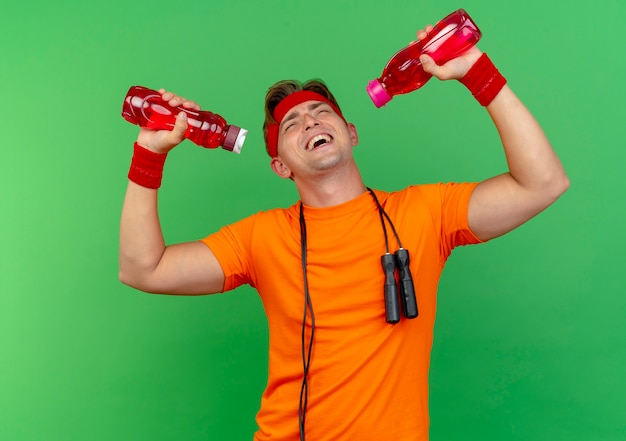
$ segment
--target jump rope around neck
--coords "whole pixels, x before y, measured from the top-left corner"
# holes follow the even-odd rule
[[[385,277],[384,288],[384,294],[386,323],[395,324],[400,321],[401,305],[405,318],[412,319],[418,316],[418,310],[413,281],[409,265],[409,251],[403,248],[398,234],[390,218],[382,206],[373,190],[367,187],[378,209],[385,242],[385,254],[381,256],[381,263]],[[307,241],[306,224],[304,216],[304,207],[301,201],[299,209],[299,217],[301,241],[301,256],[303,276],[304,296],[304,307],[301,334],[301,348],[303,368],[303,377],[300,393],[298,413],[300,440],[305,441],[305,429],[309,390],[309,374],[315,334],[315,317],[309,289],[307,273]],[[391,254],[389,250],[389,243],[386,222],[390,226],[398,244],[398,250]],[[307,340],[307,322],[310,314],[310,333]]]

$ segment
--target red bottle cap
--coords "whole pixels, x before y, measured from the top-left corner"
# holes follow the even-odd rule
[[[386,92],[386,91],[378,80],[371,80],[368,84],[366,88],[368,94],[373,102],[378,109],[383,106],[393,98]]]
[[[227,150],[232,151],[236,153],[240,153],[248,131],[239,127],[232,125],[230,125],[227,131],[222,147]]]

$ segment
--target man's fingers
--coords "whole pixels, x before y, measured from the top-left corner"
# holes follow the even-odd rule
[[[438,75],[436,75],[440,69],[440,68],[430,56],[423,53],[420,57],[420,61],[425,71],[436,76]]]
[[[184,138],[185,133],[188,127],[187,116],[185,112],[181,112],[177,115],[174,127],[171,132],[171,138],[173,142],[177,143],[181,142]]]
[[[417,36],[418,40],[420,40],[424,39],[433,28],[433,26],[431,25],[427,25],[425,28],[417,31]]]
[[[159,91],[163,100],[167,102],[171,107],[177,107],[181,106],[185,108],[196,110],[200,110],[200,106],[193,101],[177,95],[172,92],[167,91],[164,89],[160,89]]]

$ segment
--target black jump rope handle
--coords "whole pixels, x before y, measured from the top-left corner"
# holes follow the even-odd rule
[[[401,248],[395,252],[395,256],[399,271],[399,275],[400,295],[402,299],[404,313],[405,317],[411,319],[418,316],[418,311],[414,285],[409,265],[410,262],[408,250]]]
[[[410,260],[408,251],[401,248],[392,255],[387,253],[381,257],[381,261],[385,276],[385,282],[384,289],[386,320],[388,324],[394,324],[400,322],[400,310],[399,297],[401,298],[404,315],[407,319],[412,319],[418,317],[418,311],[416,298],[413,281],[409,266]],[[396,268],[398,271],[398,280],[396,280]]]
[[[398,287],[395,275],[396,265],[396,260],[394,255],[387,253],[381,257],[381,261],[385,276],[384,292],[386,320],[388,324],[394,324],[400,322],[400,310],[398,298]]]

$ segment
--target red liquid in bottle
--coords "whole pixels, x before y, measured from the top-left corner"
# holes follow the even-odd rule
[[[481,32],[477,26],[463,9],[459,9],[438,22],[425,39],[412,43],[395,54],[386,65],[380,78],[370,81],[367,87],[367,91],[376,106],[381,107],[391,100],[393,96],[411,92],[421,87],[433,76],[424,71],[419,58],[424,53],[430,55],[438,65],[444,64],[448,61],[462,54],[476,44],[482,36]]]
[[[177,115],[182,111],[187,114],[188,126],[185,137],[196,144],[206,148],[216,148],[221,146],[227,150],[240,153],[247,134],[247,130],[228,124],[222,116],[208,111],[198,111],[187,109],[181,106],[175,108],[168,105],[157,91],[140,86],[134,86],[129,89],[123,104],[122,115],[125,120],[141,127],[156,130],[171,130],[174,126]]]

